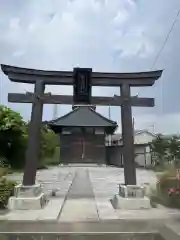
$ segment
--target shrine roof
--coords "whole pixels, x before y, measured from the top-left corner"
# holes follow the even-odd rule
[[[48,121],[47,124],[51,127],[108,127],[116,129],[117,125],[117,123],[103,116],[92,108],[88,106],[79,106],[67,114],[61,117],[51,121]]]

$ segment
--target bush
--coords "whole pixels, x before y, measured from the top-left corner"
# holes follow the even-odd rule
[[[169,207],[178,208],[180,208],[180,179],[179,181],[176,177],[176,170],[174,169],[170,169],[172,170],[167,171],[159,177],[159,180],[157,184],[157,196],[158,202],[161,201],[163,205],[165,205]]]
[[[0,178],[5,175],[7,174],[7,169],[3,168],[0,167]]]
[[[25,162],[25,155],[28,142],[29,123],[25,122],[20,114],[7,107],[0,104],[0,164],[3,163],[9,164],[12,169],[20,169],[24,168]],[[42,125],[41,128],[40,154],[39,158],[41,162],[45,158],[52,158],[55,153],[56,148],[59,144],[59,137],[51,130],[46,125]]]
[[[41,162],[40,162],[37,167],[37,170],[49,169],[48,168],[46,165],[47,164],[45,164]]]
[[[6,205],[7,207],[9,197],[11,197],[12,196],[14,191],[14,187],[16,184],[16,182],[15,181],[11,181],[4,178],[1,178],[0,181],[0,209],[2,209],[6,208]]]
[[[56,147],[55,150],[55,152],[53,156],[49,157],[43,159],[43,164],[46,166],[56,166],[60,164],[60,147]]]

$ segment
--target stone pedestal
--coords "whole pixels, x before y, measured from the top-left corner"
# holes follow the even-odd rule
[[[22,184],[18,184],[20,185],[15,186],[14,192],[14,196],[9,198],[8,207],[11,210],[30,210],[30,209],[34,210],[43,208],[46,204],[47,203],[47,199],[45,195],[42,190],[42,188],[40,184],[38,184],[31,186],[23,186]]]
[[[133,210],[144,209],[150,209],[151,207],[150,200],[149,198],[145,196],[145,191],[144,187],[135,185],[119,185],[119,194],[115,196],[112,200],[112,205],[113,203],[114,208],[119,209]]]
[[[119,195],[124,198],[143,198],[145,194],[145,190],[143,186],[131,185],[121,185],[120,183],[119,188]]]

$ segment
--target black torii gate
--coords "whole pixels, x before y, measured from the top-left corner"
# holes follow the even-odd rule
[[[49,71],[30,69],[17,67],[6,65],[1,65],[2,70],[8,77],[11,81],[21,83],[30,83],[35,85],[34,93],[18,94],[20,93],[9,93],[8,98],[9,102],[28,103],[32,103],[31,122],[30,121],[28,144],[26,155],[26,163],[24,172],[23,183],[24,186],[30,186],[35,184],[39,152],[40,134],[40,128],[42,120],[43,104],[73,104],[73,96],[44,94],[45,85],[74,85],[74,81],[75,75],[73,71]],[[130,87],[145,87],[152,86],[156,80],[160,78],[162,74],[162,70],[157,71],[134,73],[107,73],[93,72],[89,75],[91,86],[97,86],[120,87],[121,96],[107,97],[91,97],[91,104],[98,105],[102,105],[121,106],[122,137],[123,141],[124,176],[126,185],[136,185],[136,173],[134,155],[134,133],[132,121],[132,106],[141,107],[154,107],[154,98],[140,98],[131,96],[130,91]],[[83,69],[78,69],[86,74],[90,69]]]

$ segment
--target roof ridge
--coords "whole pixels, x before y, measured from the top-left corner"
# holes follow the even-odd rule
[[[109,119],[102,115],[92,108],[90,107],[92,106],[81,105],[83,106],[78,106],[66,114],[58,118],[54,119],[50,121],[47,122],[52,123],[53,123],[66,117],[67,117],[77,111],[82,107],[90,108],[88,109],[91,111],[103,119],[110,122],[111,123],[116,124],[117,126],[117,122]]]
[[[105,117],[99,113],[94,110],[94,109],[87,105],[88,106],[80,106],[76,108],[73,109],[73,110],[61,117],[47,122],[47,124],[61,127],[64,126],[80,126],[84,127],[93,126],[97,126],[114,128],[114,131],[117,127],[117,122],[111,120]]]
[[[77,111],[80,107],[81,106],[78,106],[72,110],[64,115],[55,119],[54,119],[50,121],[47,122],[49,123],[54,123],[54,122],[69,116],[70,115]]]
[[[110,118],[107,118],[99,113],[95,110],[93,108],[89,108],[90,110],[91,111],[95,113],[97,115],[105,120],[110,121],[108,122],[113,123],[117,125],[117,122],[109,119]]]

